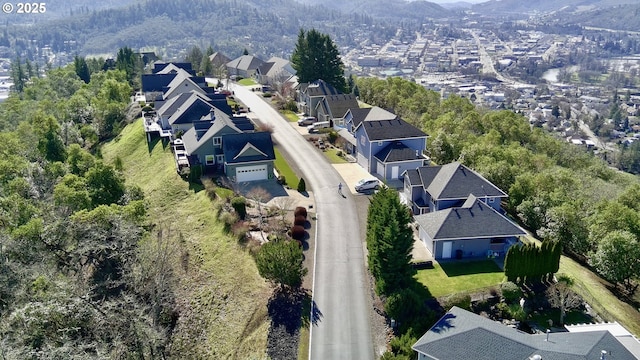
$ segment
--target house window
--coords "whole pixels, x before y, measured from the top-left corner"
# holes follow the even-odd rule
[[[365,144],[365,139],[364,135],[361,135],[360,140],[360,144],[364,146]]]
[[[221,145],[221,137],[213,137],[213,144],[215,145],[219,145],[217,146]]]
[[[206,155],[205,157],[206,161],[206,165],[213,165],[214,163],[214,155]]]
[[[224,161],[224,155],[217,155],[216,157],[216,161],[218,164],[222,164]]]
[[[495,199],[495,198],[492,197],[488,199],[489,204],[490,203],[494,203]]]

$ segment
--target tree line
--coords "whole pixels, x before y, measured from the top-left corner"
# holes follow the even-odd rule
[[[111,67],[103,69],[104,64],[78,58],[75,63],[62,68],[47,70],[44,76],[31,75],[22,88],[16,88],[0,106],[0,250],[0,339],[0,354],[7,358],[33,358],[122,357],[151,358],[164,357],[178,315],[172,286],[173,278],[168,255],[176,247],[161,230],[156,230],[159,241],[149,242],[144,195],[139,187],[125,182],[120,162],[107,163],[100,157],[100,140],[115,136],[126,119],[124,112],[130,100],[131,87],[125,55]]]

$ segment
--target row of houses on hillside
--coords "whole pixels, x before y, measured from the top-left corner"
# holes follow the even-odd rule
[[[203,171],[223,173],[233,181],[240,182],[269,179],[273,177],[273,163],[275,158],[271,136],[268,132],[256,132],[253,123],[244,115],[235,114],[227,101],[227,94],[219,92],[207,85],[203,77],[195,76],[190,63],[166,63],[158,62],[154,64],[153,73],[142,75],[142,90],[148,103],[153,103],[155,110],[145,114],[144,124],[149,140],[154,136],[167,137],[173,144],[178,172],[185,174],[196,166]]]
[[[299,88],[299,106],[301,111],[312,116],[323,116],[323,109],[340,109],[322,120],[329,121],[342,139],[344,150],[349,154],[366,170],[391,186],[401,189],[401,199],[412,209],[419,232],[420,239],[435,259],[448,259],[456,257],[504,256],[510,246],[518,242],[518,236],[527,235],[525,231],[505,216],[500,202],[507,199],[507,194],[476,172],[457,162],[434,167],[425,153],[428,135],[421,130],[403,120],[390,111],[377,107],[359,108],[355,98],[346,109],[331,103],[336,102],[341,105],[348,97],[340,93],[328,83],[319,80],[310,84],[302,84]]]

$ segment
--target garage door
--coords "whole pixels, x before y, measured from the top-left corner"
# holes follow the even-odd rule
[[[263,180],[268,179],[267,165],[259,165],[255,166],[240,167],[236,169],[236,176],[237,182],[245,182],[250,181]]]

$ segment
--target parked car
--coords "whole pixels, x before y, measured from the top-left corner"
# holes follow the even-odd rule
[[[306,116],[308,117],[304,117],[298,120],[298,125],[301,126],[306,126],[314,124],[317,120],[316,118],[311,116]]]
[[[317,122],[307,127],[309,133],[313,133],[318,131],[320,129],[329,128],[330,126],[330,122],[328,121],[324,121],[322,122]]]
[[[376,190],[380,188],[380,184],[378,180],[376,179],[361,179],[356,183],[355,188],[354,186],[356,192],[365,192],[373,190]]]

